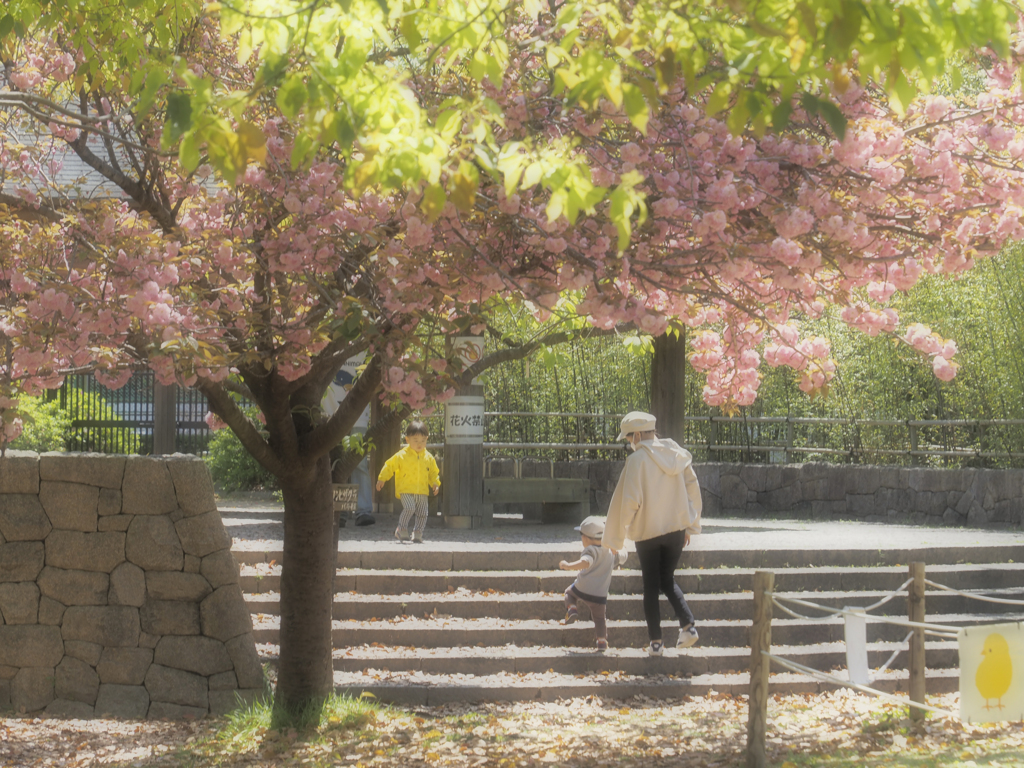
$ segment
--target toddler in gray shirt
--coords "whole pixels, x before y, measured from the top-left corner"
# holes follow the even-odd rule
[[[559,564],[559,569],[581,571],[574,582],[565,591],[566,616],[563,623],[567,625],[578,621],[578,604],[581,600],[589,609],[595,626],[596,646],[599,652],[607,649],[606,605],[613,569],[626,561],[627,554],[623,551],[616,554],[601,545],[601,539],[604,533],[605,521],[602,517],[590,516],[574,529],[580,533],[584,549],[579,559],[573,562],[562,560]]]

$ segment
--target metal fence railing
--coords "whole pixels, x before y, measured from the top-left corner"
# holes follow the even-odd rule
[[[743,417],[695,416],[686,418],[680,444],[692,452],[697,461],[792,463],[812,461],[929,466],[965,466],[999,468],[1024,466],[1024,420],[911,420],[812,418],[776,416]],[[571,413],[486,412],[484,452],[491,457],[536,458],[560,460],[622,458],[623,444],[615,442],[622,414]],[[429,422],[433,443],[442,451],[443,416],[434,416]]]
[[[69,375],[55,395],[72,422],[67,448],[71,451],[91,451],[107,453],[130,453],[147,455],[153,453],[155,376],[152,371],[137,371],[123,388],[112,390],[102,385],[90,374]],[[205,397],[196,390],[178,386],[175,398],[175,451],[199,455],[206,454],[210,431],[204,419],[208,409]]]

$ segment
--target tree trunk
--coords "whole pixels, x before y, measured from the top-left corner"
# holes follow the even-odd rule
[[[333,505],[329,456],[324,456],[317,460],[312,472],[293,482],[282,481],[284,504],[284,545],[281,581],[280,663],[275,704],[275,720],[288,721],[297,725],[318,723],[322,704],[333,691],[332,630],[333,585],[337,562],[337,551],[333,531]]]
[[[678,337],[665,334],[654,338],[654,352],[651,365],[651,407],[653,415],[657,418],[657,429],[660,436],[670,438],[680,443],[684,442],[685,434],[686,397],[685,386],[687,361],[686,354],[685,332],[681,331]]]

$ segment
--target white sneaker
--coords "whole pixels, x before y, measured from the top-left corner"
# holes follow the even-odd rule
[[[694,645],[698,642],[699,638],[697,631],[692,624],[688,628],[680,630],[676,645],[676,649],[683,649],[688,648]]]
[[[662,641],[651,641],[648,650],[649,656],[662,656],[664,647]]]

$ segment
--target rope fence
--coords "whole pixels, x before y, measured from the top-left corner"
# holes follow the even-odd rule
[[[928,711],[945,717],[955,717],[954,713],[928,705],[925,701],[925,635],[956,640],[961,627],[927,622],[924,615],[925,586],[980,601],[1005,605],[1024,606],[1024,600],[996,597],[963,591],[926,579],[924,563],[910,563],[910,577],[896,589],[884,595],[873,604],[859,608],[835,608],[810,601],[777,594],[774,589],[774,572],[759,571],[754,574],[754,618],[751,630],[751,656],[747,751],[747,768],[767,768],[765,742],[766,737],[768,690],[771,664],[809,677],[814,680],[852,689],[909,707],[911,720],[920,721]],[[771,628],[773,608],[777,608],[788,616],[805,621],[833,621],[840,617],[854,617],[867,621],[907,627],[911,630],[884,664],[876,670],[876,674],[884,673],[903,650],[904,643],[908,645],[909,697],[903,698],[854,681],[832,675],[771,653]],[[908,619],[869,614],[902,594],[908,597]],[[823,612],[824,616],[811,616],[795,611],[787,605]],[[848,647],[848,665],[852,679],[854,666]],[[860,643],[864,643],[862,623]],[[861,669],[866,671],[866,658]]]

